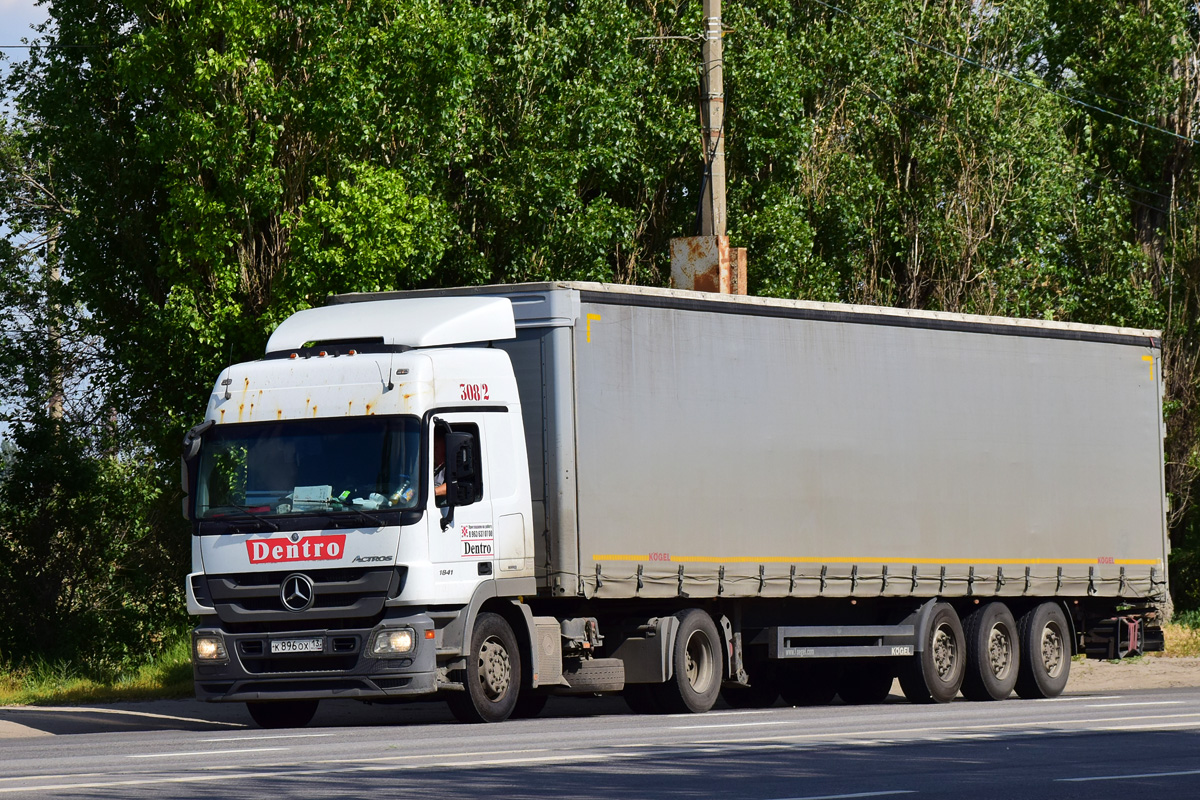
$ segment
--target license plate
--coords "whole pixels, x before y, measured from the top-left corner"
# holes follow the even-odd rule
[[[313,652],[323,652],[324,638],[304,638],[302,639],[283,639],[271,641],[271,654],[290,653]]]

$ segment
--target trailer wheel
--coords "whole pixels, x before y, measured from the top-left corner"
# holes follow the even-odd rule
[[[785,702],[794,706],[808,706],[825,705],[832,701],[837,692],[838,684],[836,668],[832,661],[789,660],[780,662],[777,668],[778,674],[778,689]]]
[[[839,681],[837,695],[848,705],[867,705],[883,703],[888,696],[895,678],[895,667],[886,660],[877,658],[848,663]]]
[[[478,616],[471,639],[464,679],[464,691],[450,694],[446,701],[457,720],[468,723],[497,722],[505,720],[512,714],[518,699],[521,682],[521,660],[516,638],[509,624],[496,613],[483,613]]]
[[[319,700],[291,700],[287,701],[255,701],[246,703],[250,716],[261,728],[270,729],[304,727],[313,719],[319,704]]]
[[[913,703],[947,703],[955,697],[963,681],[965,670],[965,651],[963,630],[958,616],[953,607],[945,603],[938,603],[933,609],[927,620],[927,628],[920,633],[924,646],[923,650],[912,657],[899,674],[901,687],[906,697]]]
[[[762,661],[749,665],[750,686],[746,687],[723,687],[720,695],[730,707],[737,709],[769,708],[775,704],[780,695],[777,683],[776,671],[770,661]]]
[[[664,710],[673,713],[703,713],[711,709],[717,698],[721,684],[722,660],[719,637],[715,624],[708,614],[698,609],[690,609],[676,614],[679,621],[673,655],[673,676],[666,683],[654,685],[659,691],[658,701]]]
[[[971,700],[1002,700],[1010,695],[1017,682],[1021,651],[1016,623],[1006,604],[999,602],[991,602],[977,609],[964,620],[963,625],[967,648],[965,673],[961,690],[964,697]]]
[[[1055,603],[1044,603],[1021,616],[1018,624],[1019,638],[1021,650],[1020,666],[1015,685],[1018,696],[1029,699],[1058,697],[1064,690],[1068,681],[1071,658],[1071,650],[1067,620],[1061,608]]]

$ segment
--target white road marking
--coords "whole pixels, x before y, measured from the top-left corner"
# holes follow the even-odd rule
[[[1129,780],[1160,777],[1172,777],[1177,776],[1200,775],[1200,769],[1183,771],[1116,775],[1064,778],[1054,779],[1058,782],[1087,782],[1098,781]]]
[[[1177,714],[1157,714],[1134,717],[1118,717],[1087,719],[1067,719],[1005,723],[993,723],[985,725],[964,725],[924,726],[916,728],[895,728],[838,732],[827,732],[804,734],[775,734],[765,733],[760,737],[735,739],[697,740],[697,744],[746,743],[760,741],[789,741],[849,739],[868,737],[893,737],[897,734],[926,734],[916,738],[929,739],[931,734],[945,734],[955,739],[971,731],[993,731],[999,728],[1030,728],[1029,733],[1041,733],[1035,728],[1049,726],[1092,726],[1096,730],[1108,730],[1096,723],[1116,723],[1137,724],[1138,720],[1200,718],[1200,713],[1181,713]],[[1147,723],[1141,727],[1152,729],[1162,727],[1189,727],[1200,726],[1200,719],[1193,722],[1179,724],[1161,723]],[[685,730],[690,726],[680,726],[672,729]],[[730,727],[726,726],[691,726],[696,727]]]
[[[115,709],[88,707],[48,707],[10,706],[3,709],[3,713],[16,712],[53,713],[89,713],[130,716],[224,726],[242,728],[249,727],[245,724],[210,720],[120,709]]]
[[[20,776],[4,777],[0,778],[0,782],[8,781],[27,780],[34,780],[42,776],[32,776],[24,775]],[[68,776],[61,776],[64,777],[76,778],[91,777],[95,777],[110,774],[99,772],[97,773],[74,773]]]
[[[721,723],[704,724],[681,726],[672,726],[670,730],[694,730],[716,728],[727,728],[750,727],[772,725],[803,724],[807,720],[789,719],[787,720],[780,720],[761,722]]]
[[[1098,731],[1117,731],[1140,730],[1160,730],[1178,728],[1195,728],[1200,727],[1200,721],[1191,721],[1193,722],[1170,723],[1159,723],[1144,725],[1135,724],[1116,726],[1109,726],[1097,728]]]
[[[711,711],[707,713],[707,716],[716,716],[720,717],[746,715],[757,715],[772,714],[776,713],[779,709],[766,708],[768,709],[738,710],[729,710]],[[668,719],[686,719],[695,717],[695,713],[681,713],[664,715]]]
[[[245,741],[266,741],[280,739],[332,737],[338,735],[333,733],[308,733],[304,734],[289,734],[266,736],[228,737],[201,739],[195,740],[204,743],[211,743]]]
[[[493,759],[465,764],[460,761],[437,760],[421,764],[391,765],[349,766],[339,769],[324,767],[318,769],[276,770],[265,772],[250,772],[210,773],[181,776],[140,778],[136,779],[12,787],[0,787],[0,793],[66,791],[85,789],[192,783],[208,783],[235,780],[306,777],[313,775],[322,775],[389,770],[411,770],[444,768],[471,769],[479,767],[565,762],[602,761],[611,759],[613,754],[607,753],[593,754],[573,754],[520,759]],[[29,776],[29,780],[44,779],[48,776]]]
[[[864,798],[890,796],[915,793],[915,790],[886,790],[880,791],[826,795],[797,797],[789,798],[775,798],[771,800],[849,800],[853,798]]]
[[[1108,703],[1095,704],[1084,706],[1088,708],[1114,708],[1121,707],[1144,706],[1179,705],[1183,704],[1183,701],[1144,701],[1142,702]]]
[[[431,753],[412,755],[365,758],[348,758],[315,760],[307,763],[330,764],[393,762],[426,758],[473,758],[480,755],[490,755],[497,756],[549,752],[547,748],[532,749],[505,750],[493,751],[477,751],[452,755],[436,753]]]
[[[176,757],[186,757],[267,752],[289,750],[285,747],[269,747],[265,748],[245,748],[222,750],[215,750],[180,752],[139,754],[127,755],[126,758],[137,759]]]
[[[1119,695],[1105,696],[1092,696],[1075,696],[1051,698],[1044,698],[1035,700],[1032,702],[1041,703],[1053,703],[1068,702],[1089,701],[1113,699],[1119,699],[1124,696]]]

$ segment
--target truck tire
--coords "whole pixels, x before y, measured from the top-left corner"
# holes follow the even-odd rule
[[[965,639],[959,618],[953,607],[946,603],[937,603],[927,619],[926,628],[919,633],[924,648],[912,657],[899,673],[901,687],[906,697],[913,703],[949,703],[959,691],[965,674]]]
[[[825,705],[832,701],[838,690],[838,674],[834,662],[826,660],[785,660],[777,665],[777,686],[784,701],[792,706],[808,706]]]
[[[478,615],[474,628],[463,681],[465,691],[452,693],[447,699],[448,706],[458,720],[467,723],[501,722],[512,714],[519,696],[521,683],[521,666],[520,653],[514,633],[504,618],[495,613],[485,612]]]
[[[885,659],[874,658],[848,663],[843,671],[839,681],[837,693],[844,703],[851,705],[867,705],[883,703],[888,696],[895,678],[894,665]]]
[[[704,713],[713,707],[721,687],[723,662],[719,636],[715,624],[708,614],[698,609],[689,609],[675,615],[679,621],[673,652],[673,675],[666,683],[652,685],[657,689],[659,706],[668,713]]]
[[[246,703],[250,716],[261,728],[270,729],[305,727],[313,718],[319,705],[319,700],[290,700],[286,701],[254,701]]]
[[[1020,667],[1015,684],[1016,694],[1025,699],[1053,698],[1062,694],[1068,681],[1071,658],[1071,649],[1067,619],[1061,608],[1055,603],[1043,603],[1023,615],[1018,622],[1020,649]]]
[[[727,686],[721,689],[721,696],[730,707],[737,709],[747,709],[768,708],[774,705],[780,696],[777,683],[776,672],[772,663],[766,660],[748,665],[750,685],[746,687],[738,686]]]
[[[990,602],[977,609],[962,622],[967,647],[965,673],[961,690],[964,697],[970,700],[1001,700],[1007,698],[1015,687],[1018,677],[1021,649],[1016,622],[1006,605],[1001,602]]]

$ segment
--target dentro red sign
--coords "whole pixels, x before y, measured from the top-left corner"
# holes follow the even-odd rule
[[[305,537],[295,542],[282,539],[250,540],[246,542],[250,563],[257,564],[283,563],[297,561],[311,561],[338,560],[344,555],[346,534],[337,534]]]

